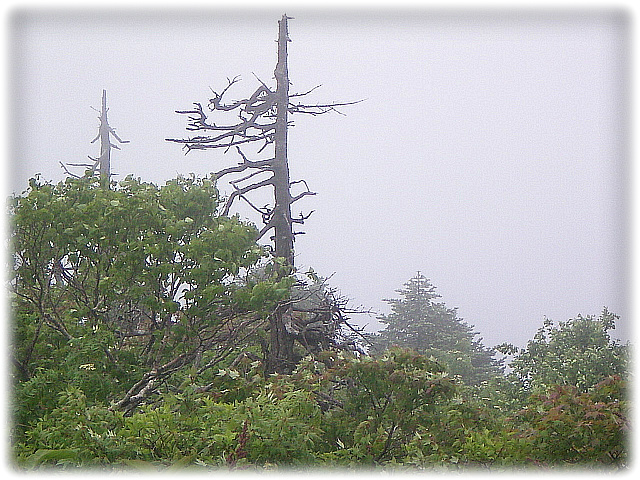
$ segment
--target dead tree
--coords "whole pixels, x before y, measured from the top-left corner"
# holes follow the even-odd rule
[[[77,178],[81,176],[73,174],[65,166],[82,167],[87,168],[85,175],[93,176],[97,170],[100,175],[101,188],[110,189],[111,167],[111,148],[120,149],[116,144],[111,143],[111,134],[120,143],[130,143],[127,141],[120,139],[113,128],[109,126],[107,115],[108,110],[106,96],[106,90],[103,89],[102,98],[102,107],[100,111],[99,122],[100,120],[98,135],[90,142],[93,143],[100,139],[100,156],[96,158],[89,156],[88,158],[94,162],[93,164],[73,163],[64,164],[61,162],[62,167],[66,173]]]
[[[128,143],[128,141],[124,141],[120,139],[113,128],[109,126],[107,115],[108,109],[106,105],[106,90],[103,90],[102,101],[102,107],[100,115],[100,121],[99,134],[91,143],[95,142],[99,137],[101,145],[100,156],[97,160],[99,168],[101,184],[103,188],[108,189],[110,185],[111,171],[111,147],[118,149],[120,148],[116,145],[111,143],[110,137],[112,134],[119,143]]]
[[[259,79],[259,85],[250,97],[234,101],[227,101],[226,97],[231,87],[239,81],[239,76],[228,80],[228,85],[219,93],[212,90],[213,96],[208,103],[209,116],[201,103],[194,103],[193,109],[175,111],[188,116],[187,130],[204,133],[187,139],[166,139],[171,142],[182,144],[188,153],[193,150],[222,149],[225,153],[234,148],[241,160],[237,165],[219,171],[214,175],[217,179],[233,174],[244,174],[240,177],[229,182],[233,188],[222,208],[222,214],[226,216],[235,200],[241,199],[262,216],[263,225],[258,236],[257,241],[271,231],[272,251],[275,257],[279,258],[284,267],[281,275],[288,275],[294,271],[294,236],[302,232],[294,232],[293,224],[303,224],[310,214],[292,217],[291,205],[306,196],[315,194],[308,187],[304,180],[290,181],[287,151],[287,139],[290,114],[303,114],[318,115],[334,111],[339,106],[354,104],[359,102],[320,104],[307,104],[297,101],[313,91],[317,86],[304,93],[290,94],[287,58],[288,32],[288,18],[285,13],[279,21],[279,32],[277,44],[277,62],[274,72],[276,84],[275,90]],[[270,342],[267,357],[267,372],[289,372],[295,364],[293,349],[295,333],[292,323],[292,311],[290,303],[285,305],[272,318],[270,325]],[[273,190],[273,206],[258,207],[246,196],[250,192],[270,186]],[[250,160],[241,148],[249,144],[259,144],[258,154],[273,151],[273,157]],[[226,113],[236,114],[234,122],[223,124],[211,120],[211,116]],[[302,191],[294,195],[291,188],[295,185],[303,187]]]

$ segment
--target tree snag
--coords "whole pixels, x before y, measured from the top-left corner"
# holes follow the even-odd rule
[[[222,214],[227,215],[235,199],[242,199],[254,210],[261,215],[263,226],[259,232],[257,240],[273,229],[271,251],[282,265],[280,277],[294,273],[294,236],[304,232],[294,232],[293,224],[303,224],[310,214],[292,217],[290,205],[306,196],[314,194],[303,179],[291,182],[287,155],[288,115],[300,113],[315,115],[336,111],[336,107],[358,103],[354,102],[323,104],[308,104],[292,102],[292,98],[297,99],[314,91],[317,87],[300,94],[289,94],[288,59],[287,45],[290,40],[288,34],[288,18],[286,14],[279,20],[278,55],[274,75],[276,82],[275,91],[259,79],[260,84],[251,97],[227,103],[225,96],[231,87],[241,79],[237,76],[228,80],[227,86],[219,93],[212,90],[213,96],[208,102],[209,116],[205,112],[201,103],[194,103],[194,109],[175,111],[188,116],[187,130],[206,133],[186,139],[166,139],[171,142],[182,144],[188,153],[193,150],[212,149],[223,149],[226,154],[233,146],[242,161],[238,165],[220,170],[213,175],[218,179],[233,174],[243,173],[243,177],[228,181],[233,189],[223,207]],[[295,366],[293,346],[295,336],[292,324],[292,308],[290,303],[285,303],[271,316],[269,349],[267,353],[267,372],[287,373]],[[258,207],[246,197],[248,193],[264,187],[272,187],[274,204]],[[262,143],[256,154],[261,154],[269,147],[273,146],[273,157],[250,161],[241,149],[244,145]],[[209,118],[225,112],[235,112],[235,122],[222,124]],[[293,185],[302,185],[305,190],[295,195],[291,194]]]
[[[99,170],[101,185],[103,189],[110,189],[111,167],[111,148],[120,149],[117,145],[111,143],[110,138],[111,134],[120,143],[130,143],[122,139],[116,134],[115,129],[109,126],[107,115],[108,109],[106,99],[106,90],[103,88],[102,99],[102,106],[99,118],[100,122],[98,135],[90,142],[93,143],[100,139],[101,146],[99,158],[94,158],[90,156],[88,158],[94,162],[93,164],[73,163],[66,164],[59,162],[67,174],[76,178],[81,177],[72,173],[66,167],[67,165],[75,167],[84,167],[89,169],[85,171],[85,176],[93,176],[96,170]]]

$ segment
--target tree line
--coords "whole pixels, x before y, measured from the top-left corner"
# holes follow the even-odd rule
[[[255,242],[257,227],[238,218],[217,214],[218,193],[212,178],[177,177],[161,187],[129,177],[105,191],[96,175],[53,183],[32,179],[26,191],[11,198],[11,235],[13,258],[10,281],[13,336],[11,347],[12,426],[11,441],[14,463],[21,468],[70,467],[122,468],[194,466],[236,468],[313,467],[470,468],[581,466],[627,466],[628,401],[625,397],[629,347],[609,337],[617,316],[604,309],[599,316],[580,317],[555,325],[548,320],[523,349],[508,344],[488,349],[454,310],[441,303],[433,285],[421,273],[410,279],[390,302],[392,313],[380,317],[385,329],[370,335],[349,326],[344,300],[312,271],[281,274],[282,260]],[[286,373],[269,371],[270,316],[283,305],[292,306],[293,369]],[[512,356],[507,373],[497,351]]]

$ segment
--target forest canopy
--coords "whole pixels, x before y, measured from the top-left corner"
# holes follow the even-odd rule
[[[349,324],[343,299],[313,272],[282,271],[282,261],[256,243],[257,228],[235,216],[221,215],[215,178],[177,177],[160,187],[129,176],[106,190],[97,176],[52,183],[33,178],[27,190],[10,201],[12,264],[9,279],[11,312],[12,459],[17,468],[161,469],[187,467],[245,469],[249,468],[372,467],[422,469],[581,467],[627,467],[629,346],[610,338],[618,317],[606,309],[598,316],[584,316],[555,324],[548,320],[523,349],[508,344],[488,349],[456,312],[439,301],[431,282],[418,273],[398,291],[401,298],[389,300],[393,312],[380,318],[386,328],[374,335],[364,335]],[[270,345],[269,318],[282,304],[293,306],[294,365],[289,373],[271,372],[266,368]],[[506,371],[496,352],[510,356]]]

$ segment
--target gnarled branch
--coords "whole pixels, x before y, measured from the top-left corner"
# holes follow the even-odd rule
[[[231,194],[228,198],[223,209],[222,214],[224,216],[228,215],[231,206],[234,200],[239,196],[241,196],[250,191],[269,185],[273,185],[273,176],[260,182],[253,184],[240,188],[235,187],[236,189]]]

